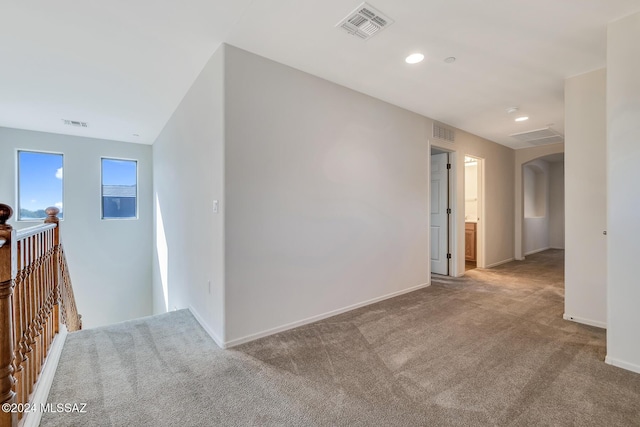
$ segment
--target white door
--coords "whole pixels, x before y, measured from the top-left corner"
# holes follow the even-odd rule
[[[447,169],[448,157],[447,153],[431,155],[431,212],[430,239],[431,272],[436,274],[449,275],[449,259],[447,258],[448,248],[448,171]]]

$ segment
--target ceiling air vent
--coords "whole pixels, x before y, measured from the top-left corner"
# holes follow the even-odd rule
[[[558,132],[557,132],[552,129],[547,127],[547,128],[538,129],[526,132],[508,135],[520,141],[527,142],[534,145],[544,145],[556,143],[564,142],[564,136]]]
[[[433,127],[433,137],[439,139],[444,140],[450,142],[455,142],[455,130],[440,124],[434,122]]]
[[[377,10],[365,2],[359,6],[335,26],[342,29],[350,34],[366,40],[379,32],[393,23],[394,21]]]
[[[70,120],[63,119],[64,124],[67,125],[76,127],[80,127],[87,128],[88,126],[89,125],[85,122]]]

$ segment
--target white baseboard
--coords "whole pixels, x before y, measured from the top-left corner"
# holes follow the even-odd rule
[[[196,310],[190,305],[188,309],[201,326],[220,348],[226,348],[224,341],[213,331]]]
[[[606,322],[596,321],[597,320],[588,319],[570,315],[571,314],[564,313],[563,315],[563,319],[566,320],[587,325],[601,328],[606,329],[607,327]]]
[[[54,338],[37,382],[31,397],[31,404],[40,409],[42,404],[46,404],[48,397],[62,352],[66,338],[68,333],[65,326],[61,324],[59,332]],[[23,418],[20,423],[21,427],[39,427],[43,412],[37,411],[24,413]]]
[[[298,321],[290,323],[253,334],[226,342],[224,348],[228,348],[252,341],[261,338],[298,327],[325,319],[349,311],[372,304],[388,299],[418,290],[430,286],[430,282],[423,284],[400,291],[395,292],[379,297],[338,309],[314,316]]]
[[[506,259],[486,266],[486,268],[491,268],[514,261],[514,258],[508,258],[510,259]]]
[[[525,256],[530,255],[541,252],[551,249],[551,247],[544,247],[546,248],[537,249],[527,252],[524,254]]]
[[[608,364],[614,366],[640,374],[640,365],[635,364],[619,360],[619,359],[612,358],[608,356],[607,355],[604,362]]]

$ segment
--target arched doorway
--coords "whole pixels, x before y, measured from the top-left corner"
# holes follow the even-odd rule
[[[564,247],[564,144],[554,144],[545,146],[516,150],[515,167],[515,187],[516,191],[515,200],[515,260],[523,260],[526,252],[524,238],[525,217],[524,206],[524,189],[523,173],[525,165],[532,162],[539,161],[539,166],[546,164],[547,173],[553,172],[553,182],[548,190],[547,195],[554,197],[553,225],[549,232],[553,234],[554,238],[562,236],[562,247]],[[557,218],[559,209],[562,213],[560,222]]]

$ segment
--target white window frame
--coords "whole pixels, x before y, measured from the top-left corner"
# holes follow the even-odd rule
[[[100,173],[99,192],[100,214],[101,221],[109,221],[113,220],[117,221],[126,220],[138,220],[139,218],[139,160],[137,159],[108,156],[100,156]],[[135,216],[129,217],[105,217],[104,214],[103,182],[103,161],[105,160],[126,161],[135,163],[136,167],[136,185],[135,208],[136,206]]]
[[[63,171],[61,200],[63,207],[62,211],[64,216],[59,221],[64,221],[66,205],[65,198],[65,172],[66,168],[65,163],[65,155],[61,152],[42,150],[17,148],[15,151],[15,206],[17,207],[15,215],[16,221],[25,223],[32,222],[40,223],[46,218],[28,218],[22,219],[20,215],[21,204],[20,203],[20,152],[26,152],[40,154],[57,155],[62,156],[62,167]]]

